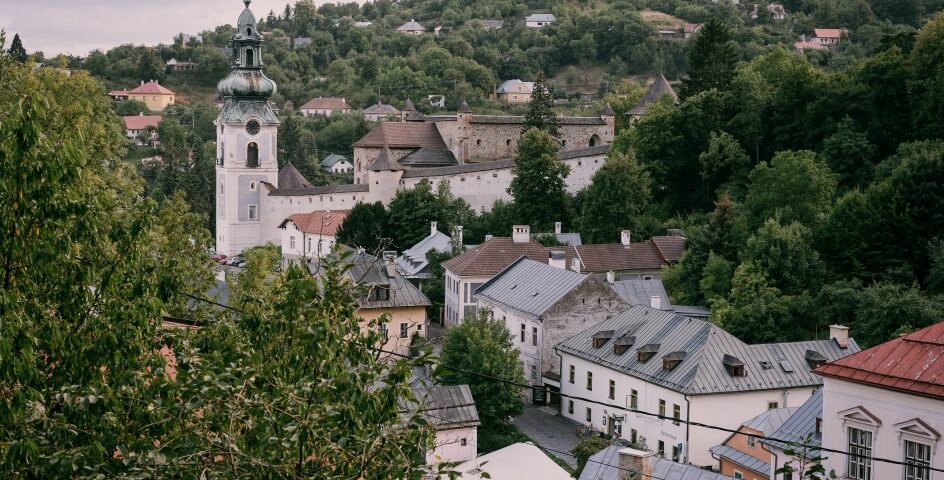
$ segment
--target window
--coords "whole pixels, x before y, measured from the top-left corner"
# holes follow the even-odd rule
[[[636,429],[631,429],[630,438],[631,443],[635,444],[637,441],[638,437],[638,433]]]
[[[569,369],[569,382],[570,384],[574,384],[575,380],[575,366],[570,364]]]
[[[630,395],[630,397],[629,408],[634,410],[638,409],[638,394],[637,390],[633,389],[632,388]]]
[[[663,458],[665,457],[665,442],[661,440],[658,441],[658,446],[657,455]]]
[[[224,184],[222,181],[220,184],[220,194],[223,195],[225,194]]]
[[[246,52],[246,60],[247,66],[252,66],[254,65],[253,58],[253,50],[251,49],[247,49]],[[247,29],[247,30],[247,35],[251,34],[249,29]]]
[[[931,445],[905,440],[905,450],[904,459],[906,464],[905,469],[905,480],[930,480]]]
[[[407,338],[408,336],[408,324],[406,323],[400,323],[400,338]]]
[[[587,422],[591,422],[592,416],[592,409],[589,407],[587,407],[586,410],[585,418]]]
[[[665,417],[666,415],[666,404],[665,400],[661,399],[659,399],[659,416],[661,417]]]
[[[466,438],[462,438],[461,440],[460,438],[460,446],[467,446],[467,440]]]
[[[747,443],[750,448],[756,448],[756,437],[752,435],[748,435],[747,438]]]
[[[569,400],[568,403],[568,414],[573,414],[574,410],[574,404],[573,400]]]
[[[531,377],[533,381],[537,381],[538,379],[538,374],[536,365],[531,365],[530,370],[531,368]]]
[[[672,461],[675,462],[679,462],[680,460],[680,456],[681,450],[680,445],[673,445],[672,448]]]
[[[387,326],[386,324],[379,324],[378,327],[378,332],[379,332],[383,342],[386,343],[389,337],[388,333]]]
[[[389,300],[390,291],[390,287],[386,285],[375,285],[370,289],[368,296],[368,300],[374,301],[385,300]]]
[[[586,388],[588,391],[592,391],[592,372],[587,371],[587,375],[586,384]]]
[[[294,249],[296,246],[296,241],[295,236],[290,236],[289,239],[289,245],[291,249]]]
[[[676,425],[680,425],[680,406],[676,404],[673,404],[673,424]]]
[[[777,402],[771,401],[773,402],[768,402],[768,408],[769,410],[776,409],[779,407],[779,402]]]
[[[526,327],[524,323],[521,323],[520,328],[520,342],[524,343],[525,341],[525,337]]]
[[[419,333],[420,330],[421,332],[423,328],[423,325],[419,324],[417,326],[416,324],[416,329]]]
[[[848,434],[847,476],[852,479],[859,480],[872,480],[871,469],[872,432],[852,427],[848,427]]]
[[[538,331],[537,327],[532,327],[532,346],[537,346],[538,342]]]
[[[257,206],[253,204],[248,206],[248,212],[247,216],[249,220],[255,220],[257,217]]]
[[[312,249],[312,240],[311,238],[307,238],[307,250],[309,253]],[[320,244],[320,239],[319,242]]]
[[[735,480],[736,479],[742,479],[744,478],[743,473],[737,470],[734,470],[733,472]]]
[[[255,191],[256,189],[256,183],[255,181],[251,181],[249,185],[250,192],[251,191]]]
[[[254,142],[250,142],[247,146],[247,167],[259,167],[258,145]]]
[[[609,380],[609,399],[615,399],[615,381],[613,380]]]

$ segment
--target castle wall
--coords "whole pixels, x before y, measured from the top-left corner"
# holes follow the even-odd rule
[[[354,147],[354,184],[366,183],[368,172],[367,168],[370,162],[377,158],[382,151],[382,147]],[[413,152],[416,149],[407,149],[389,148],[390,152],[395,160],[398,160]]]
[[[353,192],[316,195],[292,196],[279,196],[267,195],[268,191],[263,191],[261,224],[262,238],[262,243],[271,242],[275,244],[281,244],[281,231],[278,227],[288,216],[297,213],[307,213],[317,210],[350,210],[357,202],[372,202],[369,192]]]

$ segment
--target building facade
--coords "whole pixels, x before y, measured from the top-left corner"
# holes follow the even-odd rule
[[[329,116],[335,113],[345,114],[351,112],[351,107],[347,104],[346,99],[334,97],[317,97],[307,102],[299,108],[299,112],[304,115],[310,116],[314,115]]]
[[[175,93],[160,84],[155,80],[147,82],[142,81],[140,86],[127,92],[127,99],[139,101],[145,103],[149,110],[158,112],[163,111],[166,107],[175,103]]]
[[[525,82],[518,79],[504,81],[495,92],[499,100],[507,104],[526,104],[530,102],[534,86],[534,82]]]
[[[302,260],[309,260],[324,257],[331,253],[336,243],[336,235],[339,227],[350,211],[330,211],[319,210],[304,214],[293,214],[286,218],[280,226],[282,230],[282,239],[281,243],[283,260],[287,261]]]

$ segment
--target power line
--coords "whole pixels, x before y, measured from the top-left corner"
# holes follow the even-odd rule
[[[585,402],[634,413],[698,427],[725,432],[734,435],[742,435],[764,440],[790,445],[797,445],[796,442],[763,435],[745,433],[735,429],[662,415],[642,410],[628,408],[623,406],[560,392],[555,392],[561,397]],[[877,457],[818,446],[800,444],[798,445],[822,452],[833,453],[853,457],[868,459],[874,461],[908,467],[915,467],[916,465],[905,462]],[[538,387],[456,367],[439,364],[440,367],[453,371],[530,390]],[[366,347],[380,353],[385,353],[399,358],[410,359],[413,357],[394,352],[375,347]],[[241,310],[188,294],[183,294],[187,297],[221,306],[237,312],[242,312]],[[944,473],[944,469],[928,465],[916,467],[931,471]]]

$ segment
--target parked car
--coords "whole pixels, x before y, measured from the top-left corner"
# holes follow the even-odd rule
[[[227,256],[219,254],[211,256],[211,259],[216,262],[220,264],[225,264],[225,262],[227,258]]]

